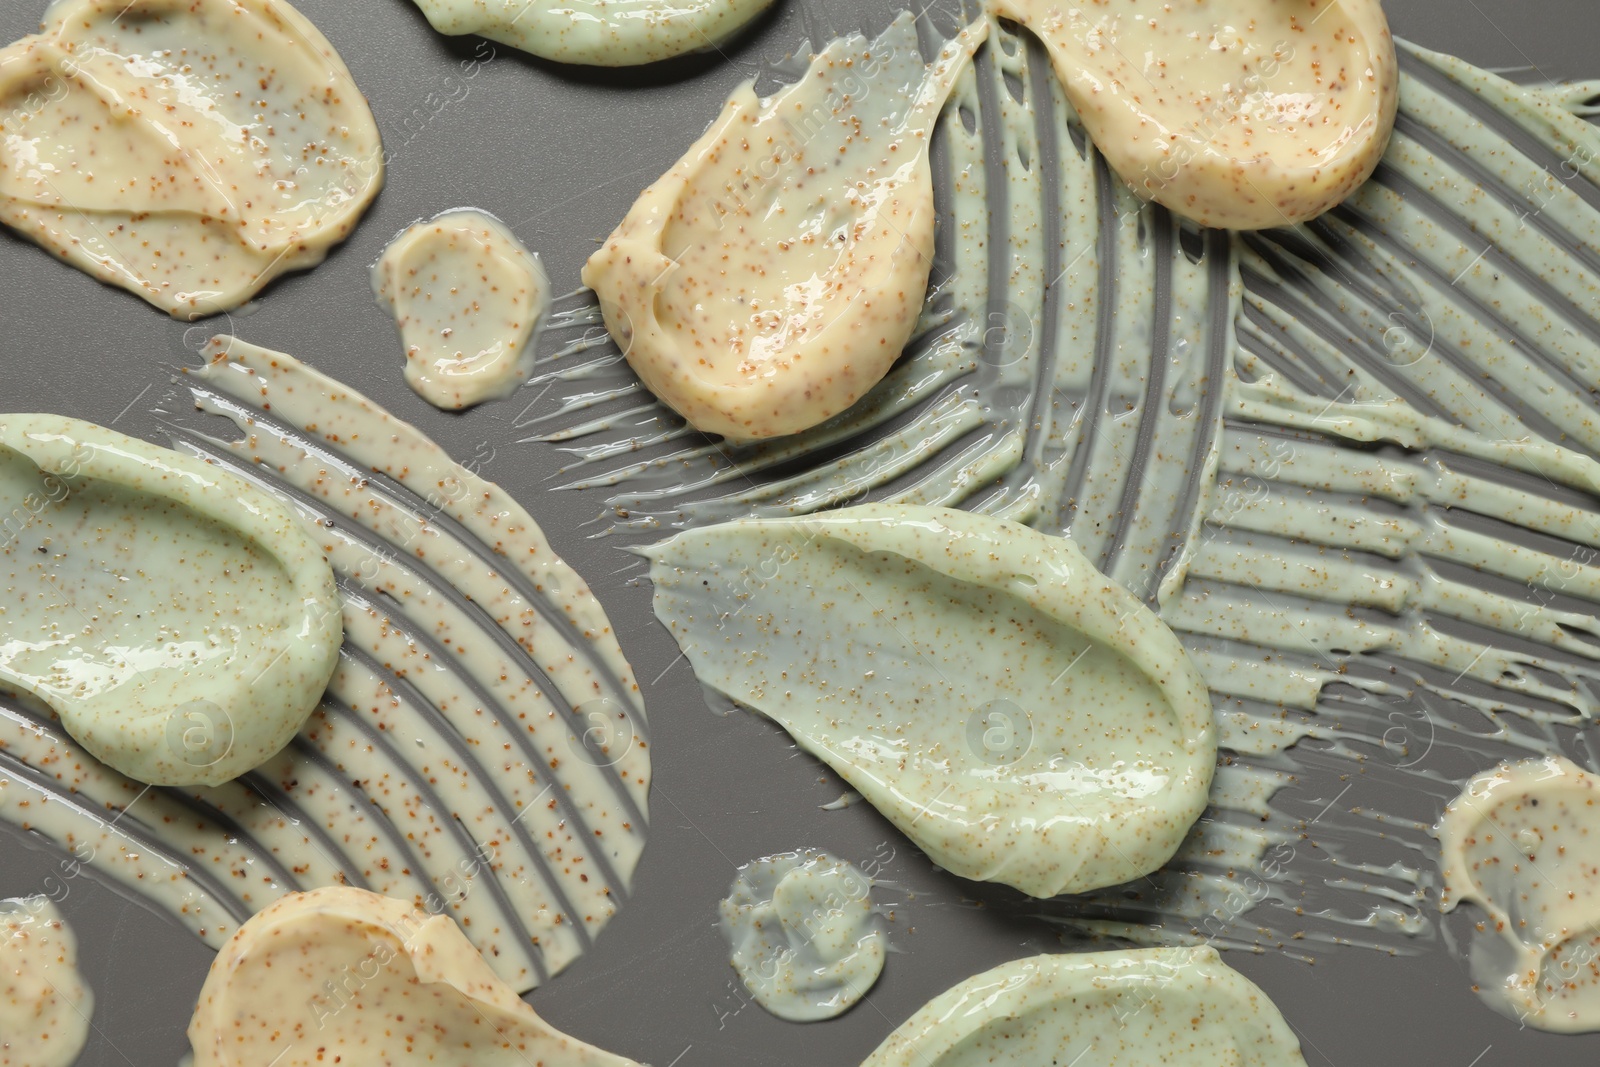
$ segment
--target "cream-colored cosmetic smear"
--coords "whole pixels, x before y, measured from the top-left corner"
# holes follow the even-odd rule
[[[749,520],[684,533],[648,550],[657,616],[668,626],[704,683],[781,724],[799,744],[829,764],[942,867],[965,878],[1006,883],[1039,898],[1130,882],[1170,859],[1203,808],[1216,763],[1216,732],[1204,683],[1175,636],[1152,612],[1091,566],[1071,542],[984,516],[946,509],[871,504],[799,520]]]
[[[918,320],[934,257],[935,206],[929,156],[931,132],[952,86],[985,36],[982,22],[945,45],[931,67],[922,58],[911,15],[898,19],[877,43],[856,36],[836,41],[813,60],[807,77],[762,101],[750,82],[735,91],[712,126],[671,171],[646,190],[582,273],[599,298],[608,328],[647,388],[697,428],[738,442],[778,437],[808,429],[845,410],[876,384],[898,359]]]
[[[95,998],[77,968],[77,939],[53,902],[41,896],[0,901],[0,1067],[71,1067],[83,1052],[91,1026]]]
[[[748,517],[792,518],[875,495],[902,504],[955,505],[1069,536],[1093,565],[1154,608],[1178,636],[1210,689],[1222,755],[1208,811],[1170,862],[1131,897],[1117,888],[1038,907],[1073,927],[1148,941],[1208,941],[1308,955],[1334,944],[1422,952],[1439,936],[1431,829],[1457,785],[1438,776],[1559,751],[1600,715],[1590,676],[1600,657],[1600,410],[1591,391],[1600,364],[1600,134],[1588,121],[1600,83],[1522,87],[1457,59],[1402,43],[1398,125],[1376,174],[1333,210],[1298,228],[1244,234],[1199,229],[1129,191],[1088,138],[1043,45],[1000,24],[956,88],[936,130],[935,191],[942,215],[940,279],[902,361],[843,417],[789,439],[743,446],[705,440],[660,404],[639,405],[637,381],[596,338],[594,307],[555,320],[534,381],[554,388],[532,427],[572,457],[564,487],[604,495],[602,524],[635,538]]]
[[[929,1003],[898,1028],[861,1067],[1035,1067],[1042,1064],[1159,1064],[1177,1067],[1304,1067],[1296,1035],[1264,992],[1242,975],[1223,964],[1213,948],[1203,947],[1039,956],[1006,964],[962,982]]]
[[[1600,1030],[1600,779],[1563,758],[1547,757],[1502,765],[1473,779],[1446,810],[1437,830],[1444,883],[1439,908],[1447,912],[1465,903],[1481,907],[1487,921],[1478,923],[1470,952],[1475,989],[1492,1007],[1532,1027],[1566,1033]]]
[[[0,51],[0,221],[95,278],[127,289],[177,318],[194,318],[237,307],[285,272],[314,266],[348,236],[383,183],[383,157],[375,119],[339,55],[311,22],[283,0],[57,0],[46,13],[42,30]]]
[[[488,965],[452,919],[415,910],[409,903],[350,888],[328,888],[284,897],[241,927],[221,948],[209,972],[187,1033],[194,1050],[191,1067],[311,1067],[332,1063],[367,1064],[431,1063],[470,1067],[639,1067],[634,1063],[551,1029]]]
[[[769,6],[774,0],[415,0],[435,29],[449,35],[477,34],[548,59],[569,63],[613,67],[645,64],[719,47]]]
[[[727,898],[721,902],[719,926],[730,945],[730,960],[742,983],[765,1010],[792,1023],[832,1019],[849,1010],[867,994],[883,972],[887,947],[884,919],[873,910],[870,879],[850,863],[821,850],[805,850],[764,857],[741,867]]]
[[[534,359],[530,343],[549,305],[549,281],[540,262],[500,220],[474,210],[455,210],[415,224],[397,236],[371,270],[375,295],[393,313],[405,351],[405,379],[415,392],[437,408],[455,410],[511,395],[526,379]]]
[[[0,416],[0,684],[27,693],[49,705],[63,727],[97,759],[137,781],[159,785],[220,785],[274,758],[307,722],[335,670],[341,638],[341,612],[332,569],[291,508],[216,465],[74,419],[39,414]]]
[[[1027,27],[1042,39],[1082,125],[1113,170],[1141,194],[1198,223],[1241,230],[1285,226],[1314,218],[1341,202],[1373,172],[1388,142],[1396,114],[1398,62],[1380,0],[1190,0],[1180,3],[1103,0],[1081,7],[1063,0],[989,0],[988,9]]]
[[[535,987],[582,954],[627,898],[647,831],[650,760],[641,696],[604,611],[579,575],[555,554],[529,513],[478,472],[497,458],[487,448],[461,465],[427,437],[357,393],[288,356],[223,337],[165,406],[231,419],[240,436],[222,441],[181,418],[168,424],[179,450],[207,460],[288,506],[337,576],[345,639],[323,702],[284,750],[239,780],[203,790],[149,789],[115,772],[77,746],[50,716],[26,704],[0,699],[0,817],[71,850],[78,861],[168,910],[212,945],[221,945],[245,919],[291,891],[333,886],[364,888],[455,921],[502,979],[519,991]]]

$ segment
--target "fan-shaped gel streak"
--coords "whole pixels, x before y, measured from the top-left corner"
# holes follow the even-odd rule
[[[328,888],[284,897],[247,922],[221,948],[210,969],[188,1029],[195,1067],[310,1067],[330,1063],[436,1063],[464,1067],[639,1067],[633,1062],[551,1029],[488,965],[450,917],[418,911],[408,903],[349,888]]]
[[[575,310],[549,338],[571,344],[535,373],[557,399],[525,427],[571,456],[569,488],[601,490],[604,526],[625,533],[817,511],[875,494],[908,503],[957,504],[1070,536],[1098,568],[1161,609],[1211,688],[1223,753],[1209,812],[1169,865],[1143,883],[1050,906],[1065,921],[1149,941],[1203,938],[1300,951],[1321,941],[1416,952],[1438,927],[1426,889],[1434,823],[1456,789],[1434,770],[1571,750],[1572,733],[1600,717],[1591,693],[1600,665],[1599,419],[1590,387],[1600,376],[1600,135],[1588,121],[1600,83],[1522,87],[1452,57],[1403,44],[1398,127],[1376,175],[1336,209],[1301,227],[1248,234],[1196,229],[1130,192],[1087,139],[1040,44],[1000,26],[941,119],[935,173],[941,213],[939,280],[906,358],[855,408],[791,440],[746,446],[706,442],[641,393],[614,353],[589,352],[594,310]],[[1395,785],[1372,801],[1366,782]]]
[[[455,920],[501,978],[519,991],[534,987],[579,956],[626,898],[646,834],[649,755],[639,692],[601,606],[579,576],[554,553],[530,515],[501,489],[450,458],[439,446],[367,399],[288,356],[223,338],[210,365],[187,377],[189,403],[232,420],[244,436],[227,443],[174,423],[178,446],[218,462],[290,504],[334,567],[341,594],[346,639],[324,702],[284,752],[239,781],[205,790],[145,789],[79,750],[46,715],[16,703],[0,703],[0,818],[70,848],[77,863],[167,909],[215,946],[248,917],[291,891],[330,886],[365,888]]]

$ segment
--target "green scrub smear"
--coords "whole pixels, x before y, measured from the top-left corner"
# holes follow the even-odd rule
[[[729,40],[768,7],[773,0],[468,0],[414,0],[437,31],[450,35],[476,34],[553,61],[594,66],[615,67],[648,64],[695,52],[712,50]]]
[[[284,748],[314,710],[333,673],[342,637],[341,611],[332,570],[290,509],[219,467],[83,422],[52,415],[0,415],[0,578],[5,590],[0,619],[0,686],[20,690],[50,706],[68,732],[99,760],[138,781],[158,785],[220,785],[262,764]]]
[[[805,750],[825,761],[943,867],[965,878],[1009,884],[1037,898],[1123,883],[1157,869],[1171,857],[1204,807],[1216,762],[1217,736],[1204,683],[1173,633],[1146,607],[1090,565],[1072,543],[993,518],[940,508],[869,505],[802,520],[747,520],[690,532],[650,549],[657,615],[671,630],[704,683],[781,724]]]
[[[1042,956],[1015,961],[969,979],[934,999],[891,1035],[861,1067],[1032,1067],[1043,1064],[1164,1064],[1173,1067],[1288,1067],[1305,1064],[1292,1029],[1261,989],[1222,963],[1214,949],[1204,947]]]

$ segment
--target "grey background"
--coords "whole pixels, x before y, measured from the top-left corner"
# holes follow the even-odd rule
[[[598,498],[548,492],[561,458],[545,445],[515,443],[525,395],[457,417],[436,412],[406,390],[392,324],[370,295],[366,272],[391,236],[415,219],[466,204],[498,214],[543,258],[558,293],[576,287],[579,267],[643,188],[678,157],[738,81],[807,40],[857,28],[881,30],[903,1],[784,0],[748,34],[718,54],[631,74],[565,69],[503,49],[437,113],[428,96],[445,91],[480,42],[437,36],[408,0],[300,0],[299,6],[338,47],[373,106],[393,159],[387,187],[352,239],[317,270],[280,281],[230,327],[251,342],[289,351],[358,387],[465,458],[492,448],[484,473],[521,499],[602,597],[648,694],[655,764],[651,837],[631,902],[604,932],[597,949],[530,998],[553,1025],[657,1067],[855,1065],[910,1013],[951,984],[1005,960],[1062,947],[1050,929],[1015,915],[1000,896],[940,873],[869,807],[819,811],[843,790],[834,776],[753,715],[714,716],[672,642],[649,613],[649,589],[614,544],[589,539]],[[1392,958],[1361,949],[1318,951],[1315,965],[1232,952],[1227,960],[1265,987],[1301,1036],[1309,1064],[1423,1063],[1455,1067],[1594,1062],[1600,1037],[1565,1038],[1524,1030],[1488,1010],[1470,991],[1464,964],[1437,947],[1422,958]],[[892,938],[898,950],[868,1001],[838,1021],[801,1027],[777,1021],[740,997],[712,916],[736,865],[763,854],[805,846],[826,848],[862,864],[888,855],[879,900],[896,904]],[[184,356],[185,331],[132,296],[102,286],[5,231],[0,234],[0,409],[58,411],[159,440],[151,406]],[[188,1048],[182,1033],[212,954],[175,922],[108,887],[92,869],[69,881],[62,906],[81,936],[84,971],[99,1001],[84,1065],[171,1065]],[[1392,0],[1386,5],[1396,33],[1494,68],[1523,68],[1556,80],[1600,75],[1591,0]],[[64,855],[0,826],[0,897],[39,892]],[[0,12],[0,38],[13,39],[35,29],[44,0],[8,0]],[[1360,777],[1345,803],[1363,803]]]

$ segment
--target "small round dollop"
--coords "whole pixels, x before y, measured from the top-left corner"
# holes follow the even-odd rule
[[[78,1059],[86,1042],[93,1010],[93,996],[77,969],[77,940],[53,903],[43,896],[0,901],[0,1067],[67,1067]]]
[[[822,1021],[844,1013],[862,998],[882,974],[887,946],[882,918],[874,911],[870,897],[871,881],[852,865],[823,851],[807,850],[768,856],[741,867],[728,897],[721,904],[721,928],[731,944],[731,963],[758,1003],[775,1016],[795,1022]]]
[[[1446,810],[1438,826],[1444,884],[1439,907],[1447,913],[1466,901],[1478,904],[1491,920],[1477,926],[1470,953],[1476,991],[1496,1010],[1538,1029],[1568,1033],[1600,1030],[1600,779],[1564,758],[1552,757],[1503,764],[1473,779]]]
[[[1398,106],[1398,65],[1394,44],[1379,0],[1190,0],[1181,4],[1148,4],[1133,0],[1103,0],[1083,8],[1042,0],[989,0],[995,14],[1021,22],[1040,37],[1086,130],[1108,163],[1137,193],[1203,225],[1245,230],[1289,225],[1314,218],[1338,204],[1371,175],[1389,142]]]
[[[372,270],[373,291],[394,315],[406,352],[405,380],[418,395],[440,409],[457,410],[510,395],[526,380],[532,364],[532,339],[549,306],[549,283],[541,263],[502,222],[482,212],[457,209],[417,223],[396,236]]]

